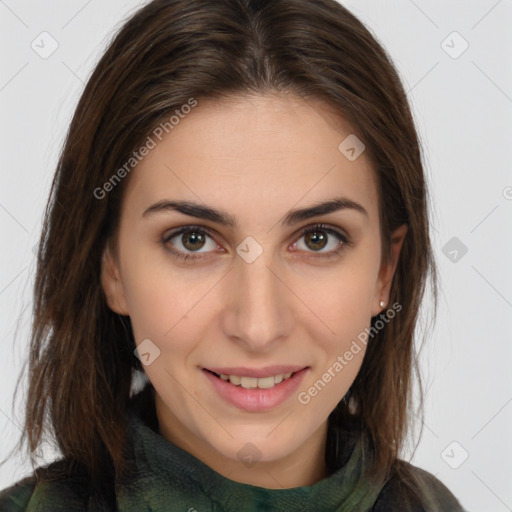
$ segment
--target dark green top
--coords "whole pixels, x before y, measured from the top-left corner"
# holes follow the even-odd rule
[[[154,407],[154,389],[149,385],[133,399],[128,432],[130,457],[135,463],[136,471],[128,481],[114,483],[106,479],[112,491],[112,503],[106,497],[89,492],[86,479],[77,473],[56,481],[37,483],[35,473],[0,492],[0,512],[82,511],[109,512],[116,510],[125,512],[166,511],[195,512],[262,512],[266,511],[285,512],[352,512],[357,511],[390,512],[410,510],[416,512],[424,511],[451,512],[464,511],[456,499],[442,483],[430,474],[404,462],[400,462],[413,469],[416,478],[425,483],[431,505],[423,507],[395,476],[380,485],[361,479],[361,445],[358,439],[348,447],[342,455],[343,463],[340,468],[328,477],[312,485],[285,489],[268,489],[236,482],[224,477],[187,452],[174,445],[159,434]],[[56,467],[62,460],[49,465]]]

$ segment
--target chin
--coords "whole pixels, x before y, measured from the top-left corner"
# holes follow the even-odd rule
[[[266,426],[262,429],[261,425],[252,425],[237,431],[227,428],[234,438],[226,437],[221,440],[205,439],[210,444],[225,457],[233,460],[242,461],[247,457],[262,462],[271,462],[283,459],[290,455],[306,442],[307,434],[302,427],[300,431],[304,438],[297,438],[289,434],[299,431],[298,425],[288,425],[285,427],[278,422],[270,427]],[[282,429],[282,433],[277,431]]]

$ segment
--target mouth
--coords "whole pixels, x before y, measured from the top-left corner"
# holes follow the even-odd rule
[[[241,367],[233,368],[218,368],[212,369],[202,368],[202,371],[214,392],[225,402],[239,409],[251,412],[262,412],[270,410],[288,400],[297,390],[310,367],[273,366],[262,369],[254,369]]]
[[[287,372],[260,378],[241,375],[218,373],[205,369],[208,372],[223,381],[245,389],[270,389],[283,382],[293,377],[298,372]]]

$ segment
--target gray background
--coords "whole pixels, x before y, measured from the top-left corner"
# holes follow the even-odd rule
[[[438,476],[470,511],[501,512],[512,511],[512,436],[512,383],[509,369],[512,358],[512,330],[509,321],[512,311],[511,233],[512,223],[512,175],[511,171],[512,133],[512,74],[510,53],[512,46],[512,0],[448,1],[393,0],[387,1],[354,0],[341,2],[362,19],[389,51],[405,82],[421,136],[432,196],[432,233],[441,276],[440,312],[421,355],[426,397],[426,414],[422,437],[411,461]],[[134,1],[69,0],[38,2],[0,0],[1,63],[0,68],[0,173],[0,327],[1,343],[0,374],[0,457],[5,457],[18,437],[21,423],[23,392],[11,410],[15,382],[26,356],[35,260],[33,249],[39,237],[42,215],[61,145],[80,91],[114,29],[142,3]],[[14,457],[0,469],[0,490],[28,473],[28,462]],[[52,38],[59,47],[45,59],[39,54],[51,50]]]

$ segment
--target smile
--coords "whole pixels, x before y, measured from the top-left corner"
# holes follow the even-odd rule
[[[206,378],[215,394],[225,402],[239,409],[251,412],[263,412],[275,408],[287,400],[296,393],[305,375],[311,367],[303,367],[277,366],[267,368],[263,370],[244,368],[221,368],[212,369],[202,368],[202,373]]]
[[[240,386],[246,389],[252,389],[256,388],[263,389],[269,389],[289,378],[296,372],[290,372],[262,378],[234,375],[220,374],[212,373],[224,381],[228,382],[236,386]]]

